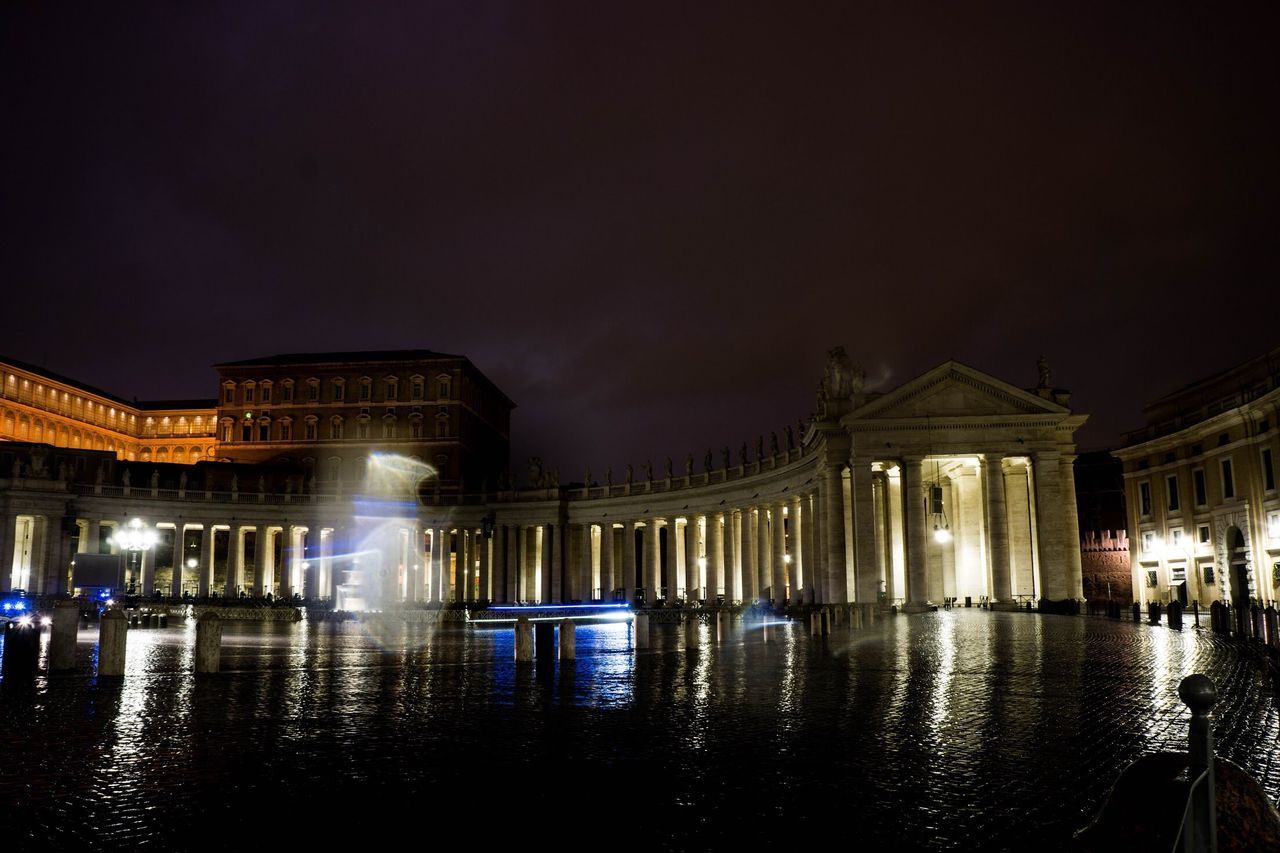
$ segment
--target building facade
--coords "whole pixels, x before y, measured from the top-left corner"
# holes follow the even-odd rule
[[[497,390],[452,369],[426,370],[399,359],[273,359],[222,365],[214,459],[194,466],[122,457],[119,453],[20,442],[0,447],[0,584],[56,593],[75,587],[74,554],[118,549],[110,532],[135,520],[159,534],[159,544],[126,560],[126,583],[145,595],[302,595],[351,609],[414,602],[560,602],[639,598],[650,604],[725,601],[881,606],[892,603],[910,611],[966,596],[1011,608],[1033,599],[1080,599],[1082,586],[1074,481],[1074,434],[1086,417],[1070,412],[1068,393],[1051,387],[1042,363],[1039,386],[1024,390],[952,361],[884,393],[867,392],[860,372],[839,347],[831,352],[811,418],[733,454],[728,447],[654,471],[652,464],[606,472],[603,482],[563,484],[535,461],[519,486],[507,471],[504,396],[490,396],[488,422],[504,446],[469,468],[463,459],[453,490],[440,489],[429,450],[441,439],[468,451],[466,418],[486,419],[484,401],[466,402],[467,382],[486,395]],[[322,444],[345,448],[347,424],[368,416],[369,431],[342,477],[324,477]],[[450,418],[449,435],[424,437],[400,431],[414,416]],[[298,423],[322,426],[342,418],[342,433],[297,440]],[[392,414],[393,429],[380,438],[375,425]]]
[[[1226,371],[1207,377],[1147,405],[1145,427],[1126,434],[1124,447],[1114,454],[1123,460],[1134,601],[1198,601],[1203,606],[1215,600],[1238,604],[1275,602],[1280,581],[1280,498],[1276,486],[1276,458],[1280,453],[1280,432],[1275,428],[1280,411],[1280,347]]]

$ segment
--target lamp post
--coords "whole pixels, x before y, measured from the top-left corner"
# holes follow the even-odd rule
[[[118,547],[129,554],[131,564],[136,554],[140,564],[144,559],[144,552],[152,549],[157,541],[157,535],[154,530],[148,527],[138,518],[134,518],[127,526],[117,531],[112,538]],[[133,594],[136,580],[126,579],[126,593]],[[141,565],[137,567],[140,573]]]

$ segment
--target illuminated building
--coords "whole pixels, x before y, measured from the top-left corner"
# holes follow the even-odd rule
[[[1276,458],[1280,453],[1280,347],[1230,369],[1205,378],[1161,398],[1145,407],[1147,425],[1125,435],[1125,446],[1113,454],[1123,461],[1130,536],[1129,541],[1134,601],[1199,601],[1203,607],[1216,599],[1237,604],[1251,601],[1274,602],[1280,580],[1280,498],[1276,486]]]
[[[160,534],[156,546],[142,553],[138,588],[146,594],[301,594],[355,608],[413,602],[563,602],[642,597],[647,603],[725,600],[924,608],[948,598],[989,598],[1002,607],[1082,596],[1073,472],[1074,434],[1086,417],[1069,411],[1069,394],[1051,387],[1042,361],[1038,387],[1024,390],[952,361],[886,392],[867,391],[862,372],[837,348],[830,355],[812,418],[733,452],[726,448],[675,464],[609,469],[601,482],[565,483],[534,459],[519,486],[509,474],[507,426],[512,403],[464,358],[421,351],[285,356],[219,365],[219,399],[198,412],[218,425],[201,464],[175,465],[119,439],[113,453],[27,443],[0,445],[0,576],[4,585],[51,592],[67,589],[72,551],[102,553],[118,546],[109,531],[136,518]]]

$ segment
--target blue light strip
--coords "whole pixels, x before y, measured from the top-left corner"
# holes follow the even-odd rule
[[[538,610],[598,609],[610,609],[629,608],[630,604],[622,603],[611,603],[609,604],[570,604],[528,605],[513,605],[491,606],[485,609],[492,610],[517,610],[521,611]]]

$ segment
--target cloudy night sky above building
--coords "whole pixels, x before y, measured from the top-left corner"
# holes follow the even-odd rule
[[[1141,420],[1141,402],[1276,345],[1277,82],[1274,9],[1146,4],[1007,4],[965,8],[855,4],[797,11],[793,4],[217,4],[19,5],[0,11],[5,335],[0,352],[126,396],[192,398],[216,395],[215,363],[295,351],[424,348],[465,354],[515,400],[513,462],[535,453],[569,473],[737,445],[808,415],[827,348],[841,343],[885,387],[953,358],[1029,388],[1043,353],[1078,410],[1093,415],[1082,443],[1107,446]]]

